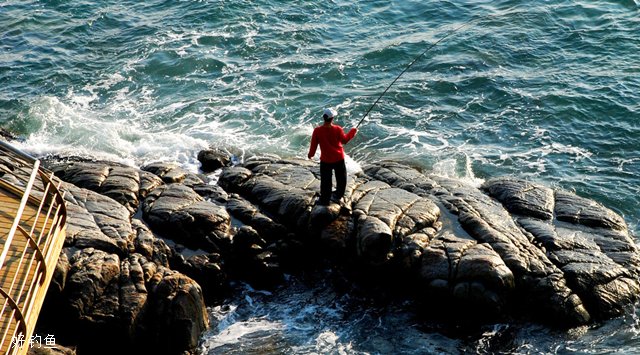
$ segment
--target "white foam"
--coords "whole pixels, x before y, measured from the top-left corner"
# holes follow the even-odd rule
[[[284,329],[283,325],[280,322],[270,321],[266,319],[259,318],[257,319],[250,319],[246,321],[232,323],[227,327],[216,334],[207,337],[202,346],[211,350],[221,346],[226,346],[240,343],[245,336],[261,332],[273,333],[275,331],[280,331]]]

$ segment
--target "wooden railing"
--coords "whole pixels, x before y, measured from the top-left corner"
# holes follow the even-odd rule
[[[42,341],[42,337],[33,335],[35,325],[64,241],[65,233],[66,211],[64,200],[59,188],[61,183],[55,184],[53,174],[40,167],[39,161],[1,141],[0,142],[0,244],[2,249],[0,255],[0,354],[25,354],[30,348],[51,345]]]

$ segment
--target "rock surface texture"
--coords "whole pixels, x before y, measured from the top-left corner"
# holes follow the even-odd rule
[[[514,178],[496,178],[476,187],[455,180],[425,174],[409,166],[393,162],[382,162],[365,166],[363,172],[350,174],[343,204],[316,205],[319,188],[319,167],[314,162],[270,156],[251,157],[235,167],[212,151],[201,153],[200,158],[215,160],[207,169],[222,169],[216,186],[206,182],[206,177],[184,171],[175,164],[155,163],[139,169],[101,162],[53,162],[52,168],[66,183],[69,220],[65,249],[59,263],[51,291],[79,328],[115,334],[132,343],[150,341],[172,352],[193,349],[208,322],[203,300],[217,301],[224,293],[227,279],[239,278],[264,287],[284,282],[283,272],[317,259],[354,266],[373,279],[383,276],[394,279],[418,298],[427,310],[436,302],[442,309],[461,310],[458,315],[473,313],[502,317],[523,317],[561,326],[574,326],[619,315],[638,298],[639,253],[622,217],[589,199]]]

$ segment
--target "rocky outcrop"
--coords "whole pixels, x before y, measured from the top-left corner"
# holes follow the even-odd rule
[[[209,325],[201,287],[192,278],[170,268],[176,259],[174,251],[163,241],[155,236],[143,222],[131,218],[131,199],[117,201],[109,197],[65,182],[62,186],[67,206],[67,237],[53,279],[43,314],[51,319],[44,323],[56,323],[55,319],[64,318],[65,329],[59,332],[67,339],[78,344],[80,349],[94,353],[107,353],[139,348],[152,349],[166,353],[177,353],[195,348],[201,335]],[[75,178],[85,175],[84,183],[106,194],[105,186],[113,186],[104,181],[115,181],[114,175],[102,173],[117,170],[111,168],[100,170],[99,174],[91,175],[90,171],[96,172],[95,165],[87,164],[85,169],[75,169],[79,166],[74,163],[75,173],[68,176]],[[117,341],[105,343],[105,339],[117,339]]]
[[[232,158],[230,154],[219,149],[207,149],[199,152],[197,158],[201,165],[201,170],[206,173],[214,171],[231,164],[231,158]]]
[[[515,179],[495,179],[478,188],[450,179],[426,175],[406,165],[387,162],[364,167],[365,175],[352,176],[346,194],[347,206],[315,206],[318,181],[317,167],[307,161],[289,160],[268,156],[247,159],[244,165],[225,169],[220,176],[219,184],[228,191],[240,194],[273,219],[298,235],[308,235],[333,250],[358,257],[362,264],[404,275],[426,295],[468,306],[472,304],[500,311],[514,310],[568,325],[581,324],[622,313],[623,307],[636,299],[639,289],[637,277],[638,253],[622,219],[614,213],[593,202],[562,191],[556,191]]]
[[[185,245],[193,249],[201,248],[211,252],[221,252],[229,249],[232,237],[229,235],[230,217],[225,208],[205,200],[190,187],[179,184],[170,184],[161,186],[152,191],[145,199],[142,207],[144,219],[156,230],[162,231],[162,235]]]
[[[265,156],[247,158],[242,165],[222,166],[217,185],[211,185],[204,176],[187,172],[175,164],[157,163],[138,169],[87,163],[56,166],[56,174],[103,194],[127,197],[115,199],[70,186],[69,211],[78,219],[70,219],[66,258],[61,258],[60,274],[54,281],[66,296],[76,318],[127,330],[127,338],[164,338],[175,324],[181,324],[179,346],[192,346],[194,336],[204,328],[206,316],[200,317],[200,284],[211,302],[221,299],[228,279],[240,278],[262,288],[283,282],[284,269],[292,272],[318,258],[352,267],[369,280],[389,279],[415,294],[427,310],[434,308],[456,310],[447,315],[524,316],[570,326],[619,315],[640,293],[638,251],[622,218],[601,205],[571,193],[512,178],[494,178],[477,187],[455,180],[427,174],[400,163],[382,162],[365,166],[363,173],[350,174],[343,204],[316,205],[319,188],[319,168],[312,161]],[[130,218],[136,205],[144,222]],[[192,248],[191,254],[182,254],[183,247]],[[155,235],[172,240],[170,246]],[[87,293],[74,293],[76,289],[92,290]],[[191,314],[191,322],[180,317]]]
[[[610,210],[594,202],[565,191],[553,191],[545,187],[520,180],[503,178],[490,180],[482,187],[502,203],[511,213],[515,221],[532,242],[540,247],[554,264],[560,268],[570,287],[578,294],[592,314],[600,318],[621,314],[623,306],[634,301],[640,289],[637,280],[638,256],[636,247],[628,232],[626,225],[621,217]]]
[[[153,189],[162,184],[162,180],[154,174],[134,168],[113,163],[104,162],[72,161],[61,161],[49,163],[49,167],[59,178],[76,186],[97,192],[102,195],[109,197],[120,203],[133,215],[138,208],[140,200],[144,198]]]
[[[475,240],[490,245],[499,255],[515,276],[515,295],[521,295],[518,301],[528,308],[543,310],[570,324],[583,323],[592,318],[599,319],[622,313],[622,308],[635,300],[638,294],[638,253],[622,219],[616,214],[594,202],[563,191],[555,191],[543,186],[512,178],[490,179],[479,189],[448,179],[422,175],[417,170],[395,163],[384,163],[365,169],[370,176],[430,198],[443,206],[452,217],[449,222],[454,228],[460,227]]]

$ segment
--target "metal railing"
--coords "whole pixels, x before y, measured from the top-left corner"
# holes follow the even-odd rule
[[[0,188],[4,193],[5,200],[0,210],[5,221],[12,220],[10,228],[0,222],[0,242],[2,249],[0,256],[0,354],[24,354],[34,345],[33,331],[65,237],[66,210],[63,196],[60,192],[60,181],[56,186],[52,173],[41,167],[38,160],[16,149],[4,142],[0,141]],[[20,201],[17,207],[11,203],[12,197]]]

